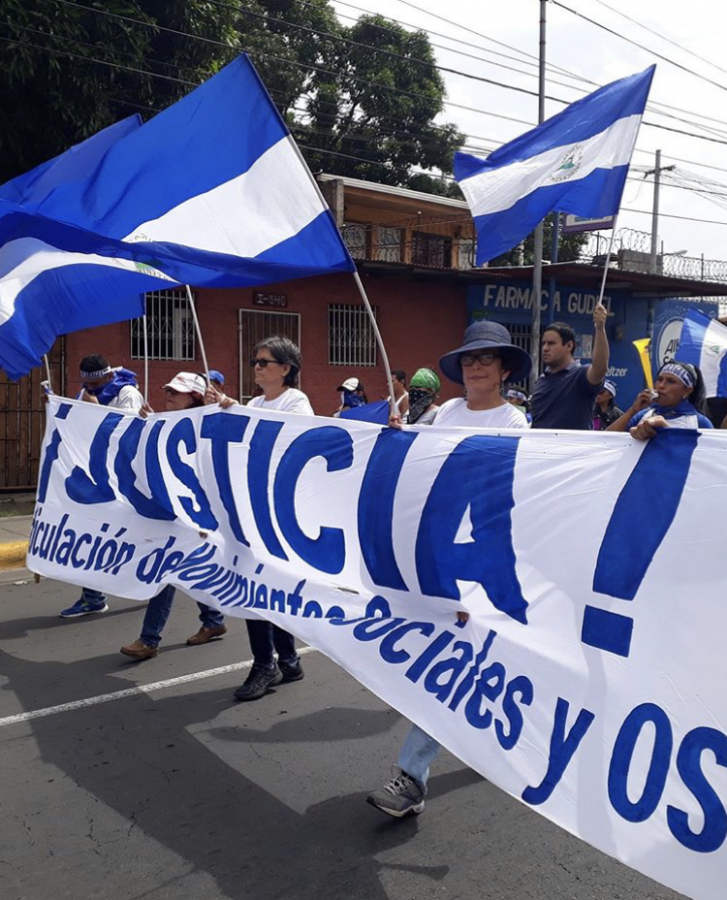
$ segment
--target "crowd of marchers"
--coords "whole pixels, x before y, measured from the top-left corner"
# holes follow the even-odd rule
[[[404,370],[392,369],[389,426],[397,429],[430,425],[484,429],[527,429],[627,431],[637,440],[649,440],[666,428],[708,429],[714,427],[707,414],[702,375],[696,366],[674,360],[660,367],[652,389],[642,390],[625,411],[616,406],[617,385],[606,378],[609,362],[606,308],[597,305],[593,317],[593,349],[590,364],[584,365],[574,357],[577,336],[569,325],[557,322],[547,326],[542,335],[543,370],[529,397],[525,391],[533,364],[527,351],[514,344],[506,327],[493,321],[479,321],[467,327],[461,345],[441,356],[437,369],[422,366],[408,381]],[[257,345],[250,360],[258,393],[246,405],[291,414],[314,415],[308,397],[297,387],[302,364],[300,350],[288,337],[272,336]],[[304,673],[293,635],[264,620],[245,620],[253,659],[247,678],[233,694],[237,701],[258,701],[278,685],[303,679]],[[424,810],[429,769],[441,747],[435,739],[413,724],[401,748],[392,778],[366,798],[372,805],[391,816],[400,817]],[[133,372],[110,365],[106,358],[95,353],[80,360],[81,400],[147,416],[155,411],[143,398]],[[225,409],[239,402],[226,395],[224,374],[211,369],[208,373],[181,372],[161,388],[161,400],[168,414],[206,405],[217,405]],[[138,662],[156,657],[175,594],[174,586],[167,586],[147,604],[139,637],[121,649],[121,653]],[[190,647],[220,639],[228,631],[221,612],[200,603],[200,629],[186,641]],[[360,378],[348,377],[337,387],[340,403],[332,415],[345,416],[349,410],[365,410],[369,402]],[[77,602],[59,614],[67,619],[103,613],[110,608],[102,592],[85,588]],[[461,396],[438,405],[441,376],[462,387]],[[459,612],[459,620],[467,620],[468,612]]]

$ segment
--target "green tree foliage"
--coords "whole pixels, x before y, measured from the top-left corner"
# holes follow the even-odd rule
[[[246,49],[250,53],[274,100],[301,144],[313,169],[452,195],[457,186],[421,170],[451,171],[452,154],[463,138],[453,125],[435,123],[443,108],[445,90],[426,34],[407,31],[378,16],[364,16],[349,28],[341,24],[327,0],[314,0],[306,4],[283,0],[26,0],[2,0],[3,22],[0,26],[0,183],[55,155],[102,128],[136,111],[146,116],[170,104]]]

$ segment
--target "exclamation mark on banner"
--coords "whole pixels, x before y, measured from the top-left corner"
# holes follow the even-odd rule
[[[671,429],[650,440],[618,498],[599,551],[593,582],[593,591],[630,602],[635,598],[655,554],[672,524],[680,502],[699,435],[695,430]],[[629,616],[586,605],[581,640],[591,646],[625,657],[629,657],[634,620]]]

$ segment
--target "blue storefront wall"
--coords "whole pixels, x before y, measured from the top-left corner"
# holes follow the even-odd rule
[[[632,297],[630,293],[619,291],[604,295],[604,303],[611,314],[607,327],[610,346],[610,365],[608,375],[616,384],[618,389],[617,404],[622,407],[630,405],[636,395],[645,385],[642,367],[633,341],[649,336],[650,301],[656,307],[662,302]],[[531,302],[532,288],[529,284],[494,280],[490,283],[470,286],[467,293],[468,322],[486,318],[508,325],[526,326],[531,320]],[[543,290],[541,305],[542,326],[554,321],[564,321],[574,329],[578,338],[576,356],[584,362],[589,362],[592,349],[592,315],[598,296],[592,289],[568,286],[556,287],[552,304],[548,287]]]

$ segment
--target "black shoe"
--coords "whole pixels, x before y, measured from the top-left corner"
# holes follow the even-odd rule
[[[305,676],[299,658],[296,662],[291,664],[278,661],[278,665],[282,675],[282,682],[292,682],[302,680]]]
[[[250,701],[260,699],[274,686],[280,684],[283,679],[283,674],[277,665],[270,669],[254,665],[253,666],[246,680],[234,693],[235,700],[244,701]]]

